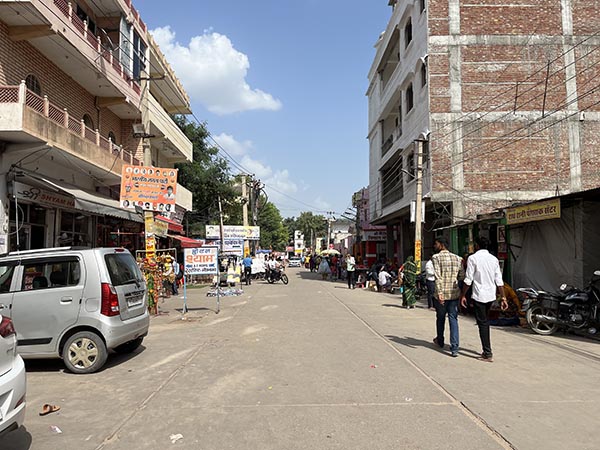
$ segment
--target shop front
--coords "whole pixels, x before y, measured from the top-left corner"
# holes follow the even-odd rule
[[[9,251],[68,246],[98,247],[103,246],[121,246],[131,249],[140,248],[143,243],[143,226],[141,217],[119,208],[116,200],[86,191],[63,182],[45,177],[27,177],[22,181],[14,181],[9,184],[12,199],[9,206],[9,232],[6,237]]]

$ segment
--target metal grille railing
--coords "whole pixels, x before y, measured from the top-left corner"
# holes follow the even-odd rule
[[[19,97],[19,87],[0,87],[0,103],[18,103]]]
[[[141,92],[141,89],[138,83],[134,81],[132,87],[134,91],[138,94],[142,93]]]
[[[64,126],[65,120],[65,111],[60,109],[54,105],[53,104],[49,104],[48,116],[50,120],[51,120],[55,122]]]
[[[85,127],[85,138],[90,141],[94,143],[96,142],[96,132],[86,126]]]
[[[26,105],[31,108],[40,113],[44,114],[44,99],[33,92],[27,89],[26,94]]]
[[[100,136],[100,140],[99,141],[100,147],[106,150],[110,151],[110,141],[106,138],[102,136]]]
[[[66,0],[54,0],[54,3],[57,7],[64,15],[68,17],[69,11],[69,9],[68,4]]]
[[[82,19],[77,16],[78,15],[74,15],[70,18],[75,28],[82,34],[84,34],[85,29],[85,25]]]
[[[87,39],[91,46],[96,49],[98,47],[98,43],[97,38],[92,32],[88,30],[87,33]]]
[[[75,119],[71,117],[69,117],[68,128],[70,130],[81,135],[81,125],[82,127],[81,121]]]

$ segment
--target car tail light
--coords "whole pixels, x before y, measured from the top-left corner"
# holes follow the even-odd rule
[[[5,338],[14,334],[16,334],[13,324],[11,319],[4,317],[0,316],[1,320],[0,325],[0,336]]]
[[[101,314],[107,316],[114,316],[119,315],[119,305],[118,296],[115,289],[111,284],[107,283],[101,283]]]

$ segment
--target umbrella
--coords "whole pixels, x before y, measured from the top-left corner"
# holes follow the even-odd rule
[[[334,249],[327,249],[322,251],[321,251],[320,255],[322,256],[335,255],[339,255],[341,254],[338,250]]]

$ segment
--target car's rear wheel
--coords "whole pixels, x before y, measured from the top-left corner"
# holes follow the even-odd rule
[[[63,360],[68,370],[77,374],[86,374],[95,372],[101,368],[106,362],[108,354],[106,346],[100,336],[92,332],[80,332],[71,336],[65,343],[63,347],[62,354]]]
[[[139,337],[139,338],[133,340],[125,343],[119,346],[114,349],[117,353],[125,354],[134,352],[137,348],[139,348],[143,341],[143,337]]]

